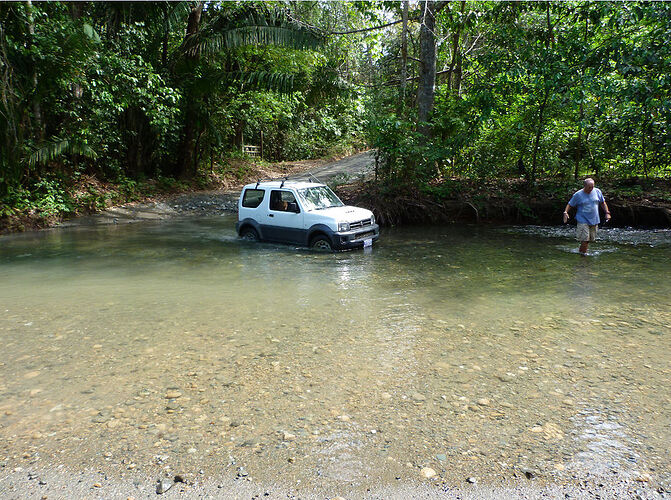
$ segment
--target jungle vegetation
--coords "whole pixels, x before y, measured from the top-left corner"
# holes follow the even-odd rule
[[[576,179],[586,174],[617,179],[668,177],[671,172],[671,20],[671,4],[661,2],[507,2],[404,0],[389,2],[270,1],[264,2],[0,2],[0,219],[27,212],[45,216],[62,215],[127,199],[152,189],[202,181],[212,174],[240,175],[232,160],[241,157],[241,145],[263,143],[265,161],[313,158],[334,152],[369,147],[378,150],[377,184],[398,189],[421,189],[439,194],[459,180],[520,178],[531,186],[548,179]],[[116,185],[113,197],[96,191],[95,179]]]

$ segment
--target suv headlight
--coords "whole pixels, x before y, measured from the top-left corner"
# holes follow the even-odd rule
[[[350,229],[350,224],[346,222],[343,222],[338,224],[338,231],[341,232],[348,232]]]
[[[376,224],[375,223],[375,219],[374,215],[371,215],[371,220],[370,218],[371,224],[372,225]]]

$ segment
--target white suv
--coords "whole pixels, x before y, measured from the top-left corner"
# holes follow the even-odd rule
[[[238,204],[238,219],[236,229],[240,237],[251,240],[263,240],[296,244],[326,251],[347,249],[370,246],[379,236],[379,227],[376,223],[372,212],[366,209],[345,205],[329,187],[320,183],[285,180],[252,183],[244,186]]]

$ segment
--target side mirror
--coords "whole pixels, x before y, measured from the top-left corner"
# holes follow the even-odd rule
[[[288,205],[287,211],[295,213],[299,213],[300,211],[297,202],[289,202]]]

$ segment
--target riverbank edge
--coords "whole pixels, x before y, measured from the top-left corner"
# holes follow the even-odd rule
[[[668,489],[651,481],[586,475],[570,481],[547,481],[525,477],[512,481],[481,482],[472,477],[469,481],[454,483],[437,478],[423,481],[407,478],[394,484],[379,484],[373,487],[344,483],[336,490],[318,481],[293,487],[283,483],[267,482],[250,477],[211,477],[200,475],[163,475],[159,478],[129,471],[119,474],[110,474],[98,470],[84,469],[75,472],[56,467],[15,469],[4,474],[0,483],[0,495],[6,499],[39,498],[57,499],[86,498],[178,498],[182,499],[221,498],[239,499],[260,498],[284,498],[310,500],[357,498],[364,500],[406,500],[420,499],[463,500],[472,499],[483,500],[544,498],[551,499],[580,498],[667,498]]]
[[[389,188],[370,180],[334,183],[334,190],[346,204],[360,206],[372,210],[381,226],[412,224],[426,225],[452,223],[535,225],[558,225],[562,223],[562,212],[571,196],[578,188],[578,181],[540,180],[532,189],[521,179],[490,180],[485,182],[462,179],[456,179],[422,189],[405,187]],[[278,164],[262,169],[253,167],[243,179],[220,179],[209,189],[197,189],[192,185],[185,189],[146,196],[130,203],[115,204],[100,210],[90,210],[71,218],[55,217],[44,217],[28,214],[18,217],[12,225],[0,219],[0,235],[52,228],[137,222],[145,220],[162,220],[180,216],[203,215],[203,216],[237,212],[237,199],[242,186],[260,176],[267,177],[300,174],[332,161],[332,157],[315,160]],[[611,227],[631,227],[645,229],[671,229],[671,179],[623,179],[609,182],[600,182],[598,186],[604,193],[612,215]]]
[[[563,211],[572,194],[579,189],[577,182],[552,180],[540,181],[531,189],[522,179],[504,179],[481,183],[466,180],[452,181],[446,186],[430,186],[426,189],[402,187],[389,189],[371,181],[340,186],[336,191],[345,203],[364,207],[373,211],[379,224],[385,226],[412,224],[472,223],[480,224],[561,225]],[[598,187],[603,191],[612,216],[611,227],[632,227],[644,229],[662,229],[671,228],[671,181],[666,179],[634,180],[613,181],[601,183]]]

